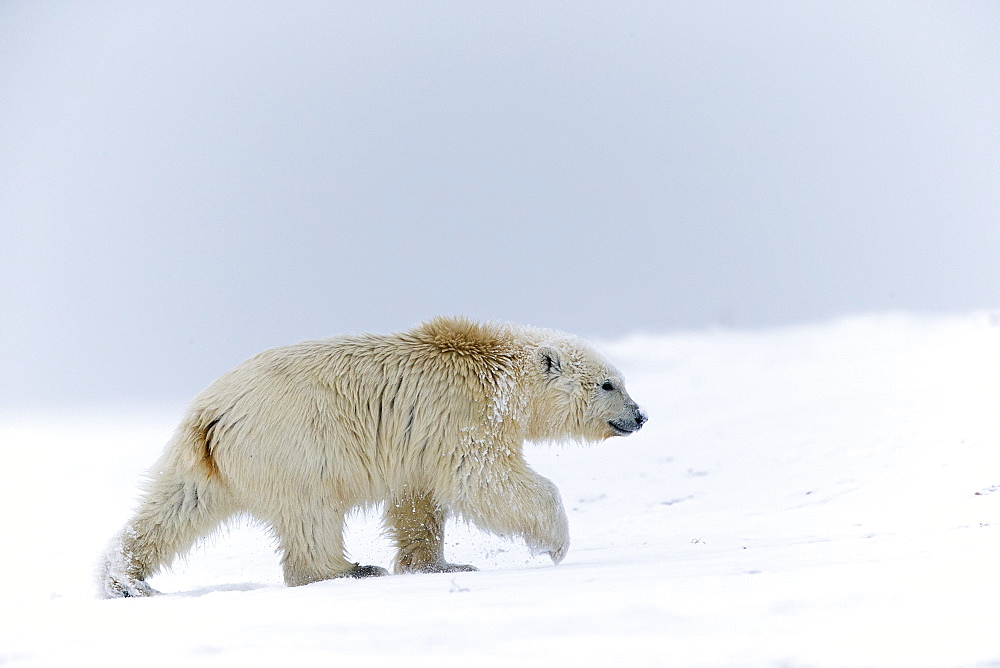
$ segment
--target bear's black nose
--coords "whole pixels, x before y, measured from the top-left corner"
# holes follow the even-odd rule
[[[644,423],[648,421],[648,417],[641,409],[637,409],[635,416],[635,420],[637,427],[641,427]]]

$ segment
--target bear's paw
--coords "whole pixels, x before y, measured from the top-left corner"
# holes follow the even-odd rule
[[[355,563],[353,567],[344,573],[343,577],[359,578],[380,577],[389,575],[389,571],[382,567],[371,565],[362,565]]]

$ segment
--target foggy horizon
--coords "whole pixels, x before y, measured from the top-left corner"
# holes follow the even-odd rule
[[[605,339],[713,327],[762,328],[882,312],[955,313],[1000,307],[1000,4],[964,2],[784,3],[540,3],[391,5],[372,3],[17,3],[0,6],[0,398],[4,406],[187,399],[221,373],[263,348],[343,333],[399,331],[438,314],[509,320]]]

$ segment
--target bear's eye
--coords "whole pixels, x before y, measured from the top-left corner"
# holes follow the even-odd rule
[[[601,389],[607,392],[609,392],[615,389],[613,384],[609,381],[606,381],[601,385]]]

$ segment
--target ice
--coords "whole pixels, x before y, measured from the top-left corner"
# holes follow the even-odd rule
[[[1000,330],[991,314],[929,317],[898,314],[857,317],[824,324],[754,332],[722,330],[635,337],[598,345],[627,378],[629,393],[647,408],[651,420],[638,434],[592,446],[532,446],[526,451],[531,465],[559,485],[569,517],[573,547],[558,568],[523,545],[450,521],[445,543],[449,561],[476,564],[481,572],[330,581],[293,589],[283,587],[273,543],[262,528],[244,520],[219,533],[149,584],[166,595],[140,600],[98,600],[93,578],[104,548],[127,519],[142,474],[169,439],[183,404],[149,413],[124,410],[6,415],[0,423],[0,497],[6,539],[0,557],[0,663],[15,666],[102,665],[307,665],[338,660],[349,666],[377,666],[403,660],[410,665],[965,665],[1000,661],[996,606],[1000,593],[996,564],[1000,543]],[[346,541],[355,561],[388,566],[392,556],[373,511],[353,516]]]

